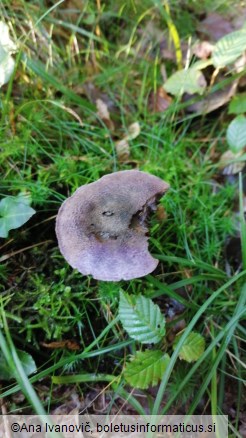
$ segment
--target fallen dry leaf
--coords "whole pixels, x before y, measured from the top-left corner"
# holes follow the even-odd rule
[[[239,73],[243,71],[244,71],[246,64],[246,53],[244,53],[234,64],[235,70],[238,74]],[[239,88],[241,88],[242,89],[246,87],[246,76],[244,75],[240,77],[238,83]]]
[[[128,133],[120,140],[115,143],[115,146],[117,157],[119,161],[124,162],[128,161],[128,159],[130,155],[130,150],[129,141],[134,139],[139,135],[141,130],[139,122],[136,122],[128,126]]]
[[[111,119],[110,118],[110,114],[108,110],[108,108],[106,104],[103,100],[99,99],[96,100],[97,114],[99,118],[103,121],[109,130],[113,131],[114,129],[114,125]]]
[[[110,115],[106,104],[100,99],[97,99],[96,102],[96,104],[98,112],[99,117],[103,119],[110,119]]]
[[[209,39],[213,41],[217,41],[224,36],[229,33],[234,31],[234,27],[232,23],[226,18],[217,13],[213,12],[213,13],[208,14],[206,18],[202,21],[200,22],[198,32],[202,34],[205,34]]]
[[[233,175],[239,173],[243,169],[245,165],[245,161],[232,162],[243,155],[244,151],[241,151],[235,154],[230,150],[229,150],[222,154],[222,155],[219,161],[219,166],[222,170],[223,168],[222,174],[225,175]]]
[[[163,221],[167,218],[167,214],[163,206],[163,204],[162,206],[161,204],[157,206],[156,215],[156,216],[159,221]]]
[[[229,101],[236,91],[238,83],[238,80],[233,82],[233,84],[229,86],[224,89],[216,91],[206,96],[200,100],[186,107],[186,112],[196,113],[197,115],[202,114],[207,114],[219,108],[229,102]],[[186,101],[187,97],[191,99],[196,96],[195,94],[193,95],[186,95]]]
[[[77,342],[72,340],[62,340],[60,341],[56,341],[48,343],[43,342],[39,343],[46,348],[53,349],[63,348],[67,348],[68,350],[75,351],[79,350],[81,348]]]
[[[196,43],[192,49],[192,53],[201,59],[207,59],[211,54],[215,46],[208,41],[202,41],[197,43]]]
[[[121,162],[126,162],[128,159],[130,155],[130,147],[127,139],[123,138],[122,140],[116,142],[115,145],[115,146],[117,157]]]
[[[156,91],[157,92],[152,91],[149,96],[148,103],[149,110],[154,113],[159,112],[163,112],[169,107],[172,102],[172,98],[167,93],[164,89],[163,87],[159,87]]]
[[[140,133],[140,131],[141,131],[139,122],[134,122],[133,124],[129,125],[128,129],[128,133],[124,138],[128,140],[132,140],[136,138]]]
[[[234,63],[235,69],[236,72],[239,73],[243,71],[244,71],[246,64],[246,53],[245,53]]]

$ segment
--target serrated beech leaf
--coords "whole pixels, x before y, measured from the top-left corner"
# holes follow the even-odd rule
[[[145,350],[144,352],[140,351],[137,352],[135,357],[133,357],[131,361],[127,363],[125,369],[124,376],[126,380],[131,386],[142,389],[146,389],[150,386],[155,386],[162,377],[169,363],[170,359],[169,354],[163,354],[163,352],[159,350]]]
[[[152,300],[141,295],[131,298],[126,294],[121,291],[120,296],[119,314],[123,327],[132,338],[142,343],[154,343],[160,342],[165,334],[165,320],[158,306],[152,302]]]
[[[198,360],[203,353],[205,348],[205,340],[201,334],[194,332],[190,332],[190,333],[183,344],[180,350],[179,354],[179,358],[186,361],[187,362],[193,362]],[[181,334],[178,334],[175,339],[173,346],[174,351],[180,338]]]

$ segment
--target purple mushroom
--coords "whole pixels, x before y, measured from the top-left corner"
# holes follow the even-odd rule
[[[158,177],[136,170],[125,170],[106,175],[97,181],[80,187],[74,194],[63,203],[59,210],[56,223],[56,230],[60,251],[71,266],[85,275],[92,275],[94,279],[108,281],[129,280],[147,275],[155,269],[159,262],[148,253],[147,219],[150,212],[156,209],[156,203],[168,189],[169,185]]]

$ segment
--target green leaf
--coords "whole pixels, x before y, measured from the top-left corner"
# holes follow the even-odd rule
[[[15,62],[12,56],[11,56],[7,54],[1,53],[0,58],[0,87],[1,87],[9,81],[14,70]]]
[[[170,361],[170,358],[168,354],[163,354],[162,350],[145,350],[144,352],[140,351],[137,352],[135,357],[133,357],[131,361],[126,364],[126,367],[124,372],[124,376],[126,380],[131,386],[142,389],[146,389],[150,386],[155,386],[162,377]]]
[[[31,355],[21,350],[17,350],[18,357],[21,362],[25,372],[27,376],[36,372],[37,370],[36,365]],[[1,352],[0,353],[0,380],[10,380],[15,378],[15,374],[13,372],[10,368],[7,362]]]
[[[246,119],[243,115],[239,115],[229,124],[226,135],[227,141],[232,152],[236,153],[242,150],[246,145]]]
[[[21,194],[19,196],[13,197],[8,196],[0,201],[0,237],[8,237],[9,230],[18,228],[28,221],[35,213],[35,210],[29,206],[30,198]]]
[[[186,92],[187,93],[192,94],[197,93],[202,94],[206,86],[206,82],[204,77],[200,70],[195,67],[191,67],[191,68],[178,71],[171,76],[164,84],[164,89],[168,92],[176,96],[179,96]]]
[[[8,26],[2,21],[0,21],[0,87],[9,81],[10,78],[14,70],[15,62],[12,56],[11,55],[16,49],[16,47],[12,40],[10,39]]]
[[[197,61],[190,66],[190,68],[197,70],[201,70],[207,68],[207,67],[212,65],[212,60],[210,59],[203,59],[198,61]]]
[[[142,343],[155,343],[160,342],[165,334],[165,320],[158,306],[152,302],[152,300],[141,295],[137,297],[129,296],[121,291],[120,296],[119,313],[120,319],[125,330],[126,330],[130,337]]]
[[[179,354],[179,358],[184,360],[190,363],[190,362],[197,361],[203,353],[205,349],[205,340],[203,336],[198,333],[194,332],[190,332],[190,333],[186,339],[180,350]],[[180,334],[176,336],[173,346],[174,351],[181,336],[181,334]]]
[[[229,114],[241,114],[246,113],[246,93],[242,93],[232,97],[234,98],[230,101],[229,108]]]
[[[212,61],[215,67],[221,68],[233,63],[238,58],[242,55],[246,48],[246,28],[241,28],[243,29],[228,34],[221,38],[215,45],[214,49],[212,53]]]

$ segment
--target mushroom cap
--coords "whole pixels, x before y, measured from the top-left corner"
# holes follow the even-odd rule
[[[160,198],[169,187],[167,183],[155,176],[136,170],[125,170],[106,175],[95,182],[82,186],[76,190],[74,194],[63,203],[59,210],[56,222],[56,230],[60,251],[71,266],[85,275],[92,275],[94,279],[108,281],[129,280],[147,275],[156,268],[158,261],[152,257],[148,251],[148,238],[146,234],[147,230],[145,220],[149,211],[155,209],[156,198]]]

